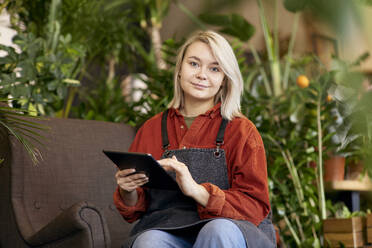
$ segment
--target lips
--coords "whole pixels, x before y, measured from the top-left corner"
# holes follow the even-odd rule
[[[194,87],[204,89],[208,88],[208,86],[198,83],[195,83],[191,82],[191,83]]]

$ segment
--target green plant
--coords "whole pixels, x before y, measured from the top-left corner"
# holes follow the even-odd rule
[[[42,160],[42,155],[36,145],[43,145],[42,141],[43,137],[40,132],[49,130],[47,127],[38,123],[29,118],[39,118],[37,117],[33,117],[29,115],[29,112],[25,112],[8,106],[5,103],[9,101],[9,99],[0,99],[0,135],[4,139],[9,135],[13,136],[23,145],[30,156],[34,164],[37,164],[40,159]],[[5,160],[0,157],[0,164]],[[28,117],[27,119],[23,117]]]
[[[371,102],[372,93],[363,89],[364,74],[358,71],[358,67],[370,54],[364,53],[355,61],[349,63],[334,58],[332,65],[332,69],[335,73],[336,82],[336,86],[332,88],[332,98],[336,101],[337,107],[335,110],[335,115],[337,119],[336,125],[331,127],[335,132],[334,140],[337,145],[336,152],[341,154],[346,157],[348,163],[366,160],[371,157],[372,145],[372,112],[368,106]],[[366,163],[365,169],[371,177],[372,167]]]
[[[50,51],[49,49],[45,49],[47,42],[43,39],[34,37],[31,33],[27,34],[19,34],[12,40],[22,49],[20,54],[13,48],[0,45],[0,49],[7,52],[7,56],[0,58],[0,71],[1,69],[0,84],[2,87],[1,96],[6,97],[10,96],[14,97],[13,104],[18,107],[32,112],[37,111],[43,115],[52,115],[63,109],[64,100],[67,95],[68,88],[77,86],[81,83],[74,79],[79,62],[81,49],[66,45],[70,42],[70,37],[60,37],[61,49],[57,52]]]
[[[275,220],[284,220],[285,226],[281,232],[283,241],[289,246],[305,247],[309,246],[320,247],[322,219],[326,219],[326,209],[332,204],[325,199],[323,176],[323,160],[326,149],[331,149],[330,137],[334,134],[326,128],[334,121],[331,117],[331,110],[334,106],[334,102],[327,102],[328,89],[335,84],[334,73],[327,71],[317,58],[313,56],[303,56],[297,59],[292,57],[292,52],[298,24],[299,13],[306,5],[306,1],[284,1],[285,7],[289,10],[295,12],[295,20],[292,33],[285,58],[279,55],[280,46],[276,25],[272,34],[267,22],[261,1],[257,1],[260,11],[260,17],[266,45],[267,60],[250,45],[250,49],[256,63],[249,66],[243,65],[241,70],[245,79],[245,91],[242,104],[243,113],[247,115],[256,125],[263,137],[267,153],[270,193],[274,216]],[[239,43],[247,41],[250,36],[238,35],[231,31],[237,29],[242,33],[250,33],[252,30],[243,18],[234,18],[240,22],[231,22],[232,18],[215,15],[208,14],[200,16],[202,20],[208,24],[221,27],[219,31],[233,36],[238,39],[233,41],[240,64],[246,64],[242,47]],[[310,79],[310,87],[300,88],[296,85],[296,78],[302,74],[308,75]],[[230,26],[237,25],[235,29]]]
[[[85,51],[83,46],[72,42],[71,35],[61,35],[60,30],[60,22],[56,19],[55,12],[58,7],[59,1],[53,0],[52,4],[52,8],[49,13],[49,21],[45,27],[48,31],[47,38],[37,37],[32,32],[19,32],[13,39],[14,44],[19,47],[19,52],[12,47],[0,45],[0,49],[8,54],[4,57],[0,58],[0,85],[2,88],[0,95],[4,97],[12,98],[13,105],[31,113],[36,113],[36,111],[42,115],[63,115],[62,112],[69,88],[79,86],[80,82],[76,78],[81,68]]]
[[[78,93],[81,104],[73,109],[73,115],[82,118],[116,121],[123,121],[134,126],[139,126],[148,118],[166,108],[172,94],[172,70],[173,66],[172,62],[179,44],[172,39],[167,40],[162,44],[159,33],[162,25],[162,21],[168,10],[171,1],[130,1],[120,0],[112,2],[104,7],[104,12],[108,14],[107,22],[111,22],[117,27],[116,20],[108,16],[117,13],[118,9],[129,11],[127,16],[122,16],[119,18],[127,27],[125,31],[128,35],[128,38],[122,42],[122,47],[129,46],[131,51],[122,54],[127,57],[122,57],[119,52],[110,53],[116,56],[107,55],[106,59],[109,63],[108,70],[101,74],[98,78],[91,76],[89,70],[84,72],[84,77],[86,81],[91,81],[92,86],[81,89]],[[134,80],[140,80],[147,86],[144,88],[136,89],[124,84]],[[119,66],[123,67],[127,66],[128,74],[125,78],[116,71]],[[134,91],[142,95],[139,100],[133,101],[131,95]],[[142,32],[147,35],[143,41],[139,38],[137,34]],[[123,87],[127,89],[124,97],[122,93]],[[135,59],[130,54],[135,55]],[[131,63],[134,59],[136,63]],[[119,65],[118,61],[122,61]]]
[[[372,210],[368,209],[365,211],[357,211],[351,212],[343,202],[337,202],[339,203],[335,203],[330,209],[332,214],[332,217],[337,218],[343,218],[362,217],[366,217],[371,211]]]
[[[325,210],[330,203],[325,200],[324,193],[323,177],[321,168],[325,150],[322,148],[330,149],[329,141],[333,133],[327,133],[326,126],[333,122],[329,113],[333,103],[326,102],[327,90],[332,83],[331,72],[319,72],[311,79],[309,88],[301,89],[295,85],[295,81],[291,81],[284,95],[278,98],[251,97],[247,103],[250,107],[247,116],[256,123],[263,137],[267,151],[268,167],[270,177],[272,206],[277,219],[284,219],[287,227],[291,234],[285,238],[289,245],[304,246],[320,246],[321,228],[321,220],[326,217]],[[315,169],[312,165],[316,164]],[[317,64],[315,59],[313,63]]]
[[[44,47],[48,48],[52,38],[58,42],[60,37],[69,42],[64,48],[57,43],[57,54],[50,53],[49,49],[39,49],[48,60],[55,58],[63,64],[52,66],[58,69],[64,66],[61,77],[73,79],[77,82],[83,81],[84,85],[88,84],[97,85],[96,78],[102,78],[109,89],[117,89],[109,85],[120,81],[116,71],[119,66],[126,68],[120,72],[127,71],[141,70],[143,66],[139,59],[139,50],[144,50],[144,53],[149,53],[149,39],[146,31],[140,28],[140,19],[149,12],[146,2],[140,1],[92,1],[84,0],[80,1],[70,0],[63,1],[57,0],[36,1],[24,0],[16,0],[14,1],[5,1],[6,7],[12,18],[13,28],[20,30],[20,25],[25,26],[25,33],[46,44]],[[57,93],[52,107],[59,110],[58,116],[68,117],[72,105],[79,92],[78,88],[73,85],[67,88],[65,83],[61,83],[58,92],[48,92],[49,97],[52,93]],[[48,84],[40,85],[44,92],[49,87],[55,88],[55,83],[50,86]],[[96,76],[97,67],[102,67],[102,75]],[[75,70],[69,75],[65,69],[69,66]],[[54,112],[46,112],[48,116]],[[152,6],[153,10],[158,6]],[[50,75],[44,78],[50,79]]]
[[[79,98],[82,103],[74,113],[84,118],[94,118],[127,122],[133,125],[138,125],[144,121],[143,112],[134,110],[139,103],[128,101],[130,98],[121,96],[120,92],[123,85],[123,76],[116,72],[119,66],[125,67],[129,77],[135,77],[137,70],[146,76],[148,85],[148,89],[144,89],[143,96],[147,98],[146,92],[154,91],[149,95],[155,95],[159,93],[162,97],[166,92],[158,92],[157,88],[159,84],[167,85],[169,75],[164,78],[161,74],[169,74],[167,70],[167,64],[162,55],[160,35],[162,20],[168,11],[169,5],[171,1],[133,1],[119,0],[106,4],[100,0],[105,17],[105,24],[100,21],[93,23],[96,28],[105,28],[106,35],[99,34],[95,35],[107,41],[95,50],[92,62],[99,60],[104,63],[108,63],[108,69],[100,78],[99,82],[90,80],[89,69],[85,71],[84,77],[93,83],[90,83],[97,88],[90,91],[90,87],[79,92]],[[160,109],[154,106],[147,104],[148,109],[145,115],[148,118],[150,114],[153,114]],[[80,7],[82,12],[92,4],[89,0],[86,4]],[[106,48],[106,43],[113,46],[106,53],[102,48]],[[93,104],[92,99],[100,99],[99,104]],[[159,100],[159,94],[157,99],[149,98],[149,102]],[[123,31],[118,30],[118,19],[120,22],[120,28]],[[88,26],[93,24],[87,22]],[[111,99],[106,98],[113,95]],[[112,35],[107,33],[112,31]],[[103,59],[98,59],[103,55]],[[163,108],[167,105],[162,104]],[[122,33],[126,34],[124,37]]]
[[[337,132],[329,127],[337,125],[333,113],[337,106],[337,101],[329,101],[329,96],[338,85],[347,82],[355,82],[355,80],[347,80],[339,75],[346,72],[334,66],[330,71],[314,56],[303,56],[297,59],[292,57],[291,52],[293,45],[291,41],[288,48],[287,57],[279,57],[279,45],[275,45],[275,31],[273,38],[267,26],[267,22],[261,10],[261,19],[267,45],[266,49],[271,51],[267,62],[259,55],[255,49],[250,48],[257,64],[241,67],[245,81],[245,92],[242,105],[243,111],[257,126],[263,137],[267,153],[271,199],[275,220],[284,219],[286,228],[281,232],[286,244],[290,246],[305,247],[309,246],[320,247],[322,234],[321,230],[322,222],[327,216],[327,209],[332,208],[332,203],[325,198],[323,175],[323,160],[327,157],[327,152],[341,147],[340,143],[334,143],[332,138]],[[219,23],[214,20],[223,19],[219,16],[214,16],[206,15],[201,18],[209,24],[221,26],[221,33],[231,24],[226,21]],[[296,77],[305,74],[310,78],[310,86],[299,88],[296,84]],[[239,60],[244,60],[241,49],[242,45],[238,45],[236,54],[240,56]],[[343,101],[344,104],[350,104],[350,101]],[[359,131],[359,138],[364,133]],[[367,111],[360,109],[363,114]],[[263,7],[259,1],[259,8]],[[294,31],[290,40],[293,40]],[[232,35],[231,31],[226,33]],[[234,42],[239,44],[239,40]],[[294,29],[298,28],[294,25]]]
[[[153,55],[148,54],[144,51],[140,53],[141,57],[146,63],[144,73],[140,74],[132,74],[126,78],[126,84],[118,82],[118,79],[114,79],[110,84],[102,83],[105,79],[98,81],[94,90],[88,89],[79,92],[82,100],[81,104],[73,109],[73,115],[86,119],[92,119],[127,123],[133,126],[139,126],[145,121],[156,114],[164,110],[172,97],[173,91],[173,77],[174,57],[176,54],[176,49],[180,46],[180,42],[175,42],[172,38],[164,42],[162,50],[167,56],[163,57],[169,69],[164,69],[158,68],[157,64],[152,62]],[[139,80],[147,87],[141,88],[136,88],[130,85],[133,80]],[[140,94],[139,99],[132,99],[133,93]],[[126,91],[125,95],[122,91]]]

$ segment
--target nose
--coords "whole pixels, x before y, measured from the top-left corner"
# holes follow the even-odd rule
[[[196,75],[197,79],[202,80],[206,80],[207,78],[205,71],[205,70],[202,66],[199,71],[198,71]]]

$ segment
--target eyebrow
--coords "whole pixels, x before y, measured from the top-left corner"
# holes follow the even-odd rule
[[[200,58],[199,58],[195,56],[191,56],[187,58],[190,59],[194,59],[200,62],[201,62]],[[216,61],[214,62],[210,63],[214,65],[218,65],[220,64]]]

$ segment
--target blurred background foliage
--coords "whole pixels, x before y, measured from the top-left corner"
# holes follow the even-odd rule
[[[18,108],[45,116],[69,117],[127,123],[137,127],[153,115],[164,110],[172,97],[173,74],[175,55],[184,38],[161,40],[160,31],[172,3],[192,20],[196,29],[212,28],[226,35],[234,48],[244,79],[244,92],[242,100],[242,112],[255,123],[263,138],[267,153],[270,195],[275,222],[280,230],[280,237],[284,247],[321,247],[323,243],[322,236],[322,220],[336,211],[335,206],[325,198],[323,176],[324,160],[332,154],[341,154],[353,160],[365,160],[367,165],[372,165],[371,155],[372,147],[372,111],[372,92],[363,90],[364,75],[357,68],[368,57],[368,53],[362,54],[354,61],[344,61],[335,54],[332,59],[331,67],[327,67],[315,54],[309,53],[294,56],[293,51],[298,29],[299,16],[304,12],[311,13],[341,34],[347,34],[344,22],[345,16],[354,17],[358,22],[358,7],[371,5],[370,1],[347,1],[295,0],[269,1],[274,7],[274,26],[270,26],[262,0],[256,0],[261,26],[254,26],[243,17],[235,13],[221,14],[218,10],[238,3],[240,1],[203,1],[206,11],[198,16],[186,8],[182,1],[160,0],[5,0],[0,6],[10,14],[12,26],[18,33],[14,40],[20,50],[1,45],[0,49],[8,53],[0,59],[0,98]],[[279,4],[294,15],[291,34],[288,41],[280,39],[278,10]],[[258,29],[263,31],[265,50],[259,51],[249,41]],[[365,166],[366,171],[372,176],[372,166]]]

